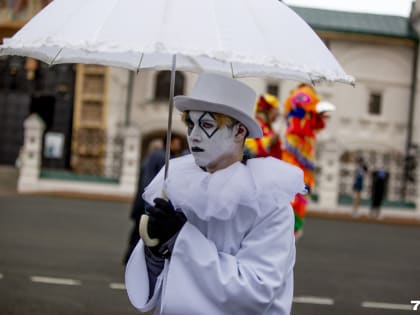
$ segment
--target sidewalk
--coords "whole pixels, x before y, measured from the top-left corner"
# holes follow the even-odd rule
[[[417,226],[420,226],[420,211],[413,209],[394,208],[388,207],[382,207],[378,218],[373,218],[369,216],[369,207],[363,206],[359,207],[356,217],[352,215],[352,205],[339,205],[334,210],[330,209],[325,209],[315,204],[310,203],[308,207],[307,216],[310,217],[341,220],[364,222],[374,223],[393,224]]]
[[[6,165],[0,165],[0,196],[2,195],[6,195],[17,194],[17,185],[18,173],[18,169],[12,166]]]

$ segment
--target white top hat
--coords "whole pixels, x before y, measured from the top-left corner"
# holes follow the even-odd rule
[[[233,118],[242,123],[248,129],[248,138],[258,138],[263,136],[261,128],[257,122],[253,117],[256,98],[256,93],[248,86],[234,79],[224,76],[211,73],[202,73],[199,77],[192,91],[191,96],[178,96],[174,97],[174,104],[177,109],[181,111],[186,111],[191,110],[212,112],[224,114]]]

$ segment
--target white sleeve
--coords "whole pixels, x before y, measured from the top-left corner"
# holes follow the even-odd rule
[[[160,295],[162,285],[163,277],[166,271],[167,265],[166,263],[165,266],[159,277],[157,278],[153,295],[149,300],[149,283],[147,267],[143,241],[140,240],[131,255],[126,267],[125,276],[125,285],[129,299],[133,306],[142,312],[147,312],[153,309],[157,306]]]
[[[240,250],[234,256],[218,251],[214,243],[210,241],[194,226],[187,222],[178,236],[169,266],[166,283],[163,288],[162,297],[162,313],[167,309],[172,314],[210,314],[214,315],[231,314],[251,315],[262,314],[274,303],[285,311],[280,314],[289,314],[293,295],[293,267],[295,259],[295,242],[293,232],[293,211],[289,205],[281,209],[277,208],[272,211],[250,231],[242,241]]]

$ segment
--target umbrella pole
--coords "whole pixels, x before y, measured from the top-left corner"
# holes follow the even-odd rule
[[[172,121],[173,103],[175,83],[176,61],[176,54],[174,54],[172,58],[171,80],[170,85],[169,107],[168,116],[168,124],[166,136],[165,166],[164,173],[164,180],[166,180],[168,174],[170,153],[171,134],[172,128]],[[155,238],[151,238],[148,233],[148,225],[149,217],[147,214],[143,214],[140,221],[139,228],[139,233],[141,238],[146,246],[152,247],[156,246],[160,243],[159,239]],[[167,199],[166,193],[164,188],[162,192],[162,198]]]
[[[127,92],[127,96],[125,112],[125,119],[124,124],[126,127],[130,126],[131,107],[133,91],[134,77],[134,72],[130,70],[129,75],[128,88]]]
[[[176,55],[175,53],[172,57],[172,64],[171,75],[170,90],[169,103],[168,120],[168,124],[166,138],[165,164],[164,175],[164,179],[166,180],[168,173],[169,168],[170,148],[171,139],[172,123],[173,102],[175,85],[176,63]]]

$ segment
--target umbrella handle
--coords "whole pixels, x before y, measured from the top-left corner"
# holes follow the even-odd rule
[[[158,245],[160,241],[158,238],[151,238],[148,233],[148,228],[149,216],[144,214],[141,217],[139,227],[139,233],[141,238],[146,246],[150,247],[154,247]]]

